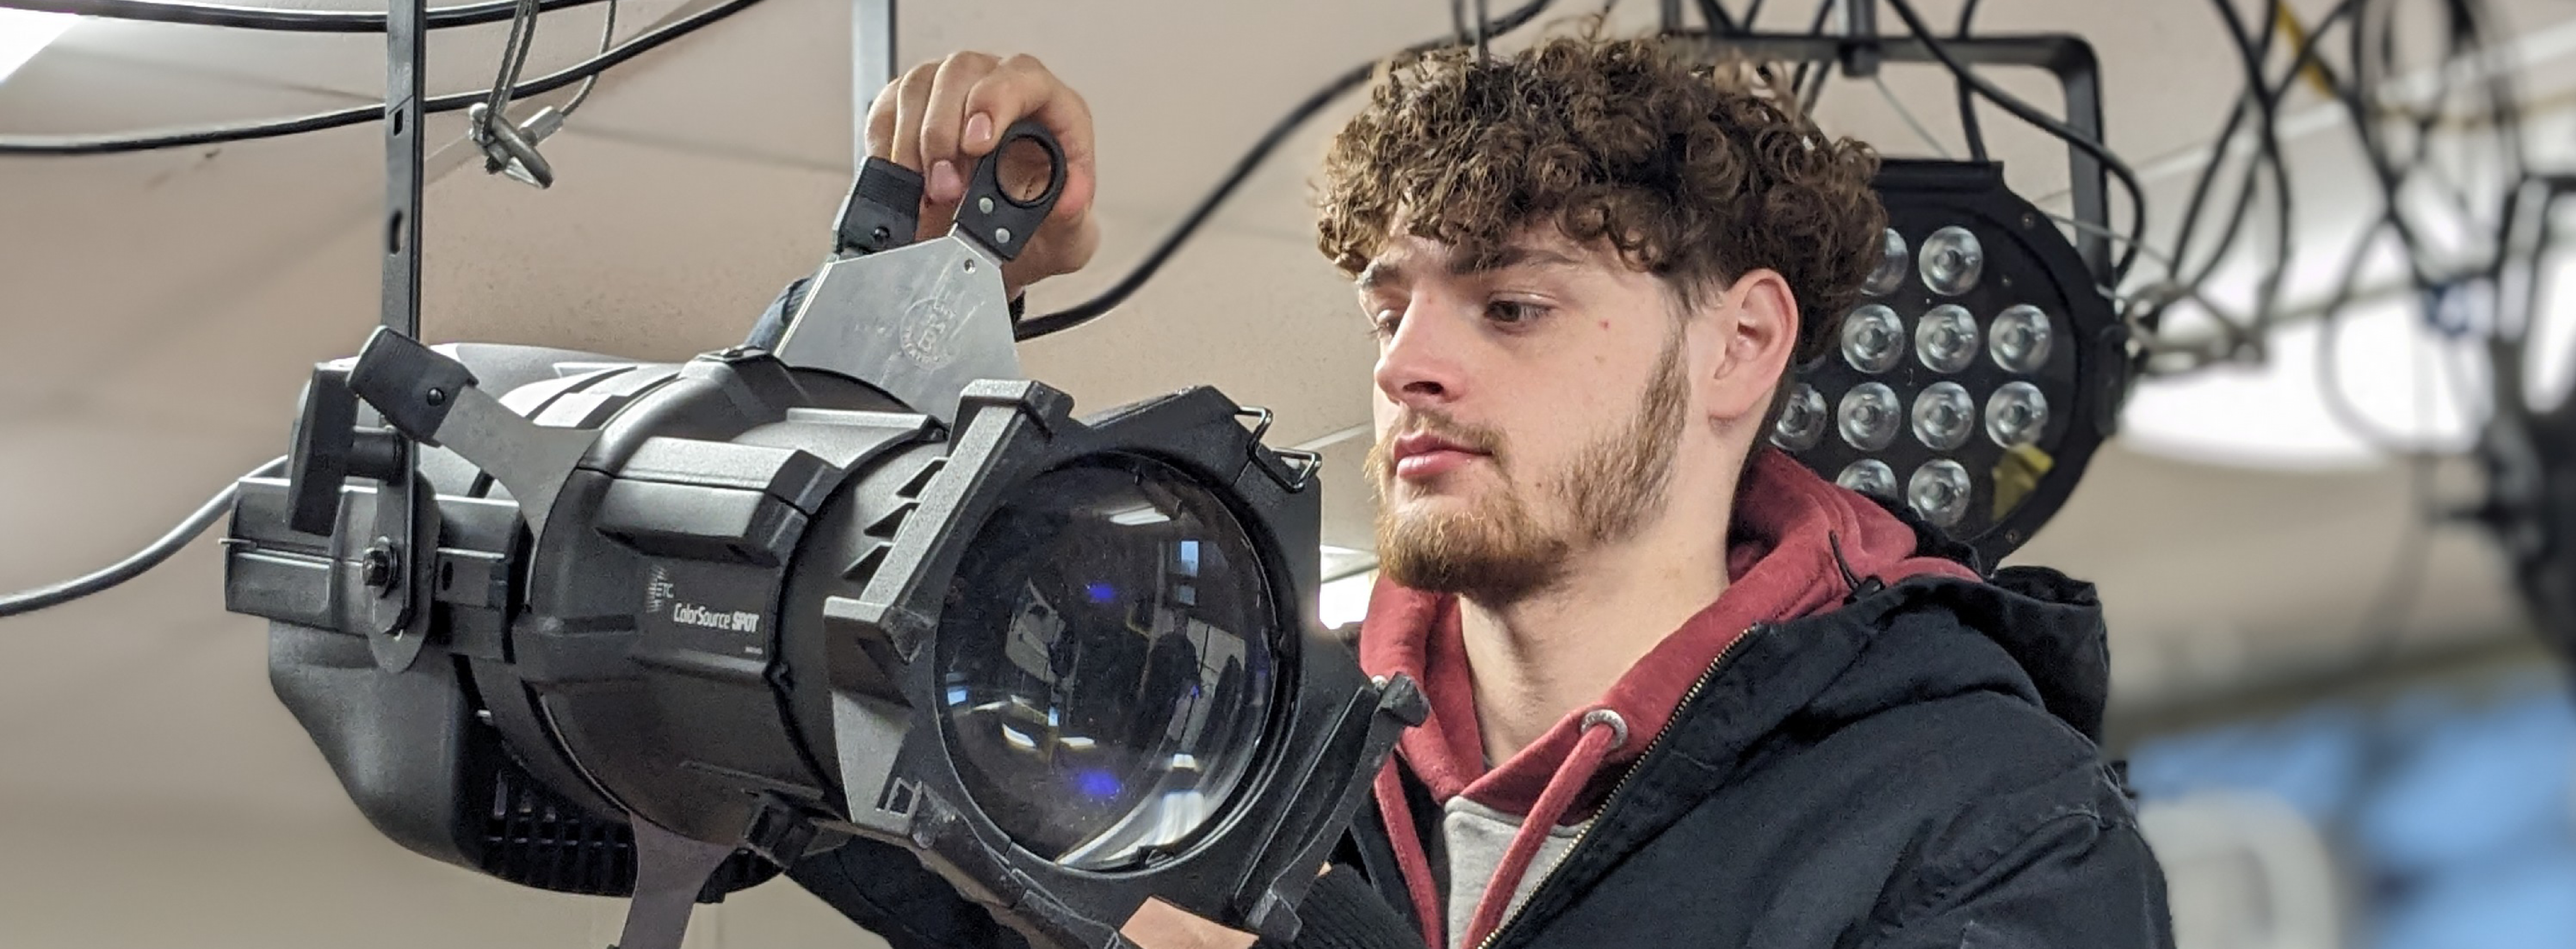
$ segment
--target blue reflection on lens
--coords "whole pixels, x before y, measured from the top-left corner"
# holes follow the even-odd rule
[[[952,686],[947,691],[947,703],[952,706],[961,705],[967,703],[968,693],[967,688],[962,686]]]
[[[1199,575],[1200,553],[1198,540],[1182,540],[1177,543],[1181,574],[1194,577]]]
[[[1107,771],[1094,769],[1077,772],[1075,778],[1077,789],[1083,794],[1092,798],[1105,799],[1113,798],[1120,793],[1122,786],[1117,777]]]
[[[1091,602],[1095,604],[1106,604],[1116,597],[1116,591],[1114,586],[1105,582],[1094,582],[1086,585],[1085,590]]]

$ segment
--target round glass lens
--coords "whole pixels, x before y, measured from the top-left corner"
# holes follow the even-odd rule
[[[1900,319],[1888,306],[1867,303],[1846,315],[1841,328],[1841,349],[1846,362],[1864,373],[1882,373],[1894,367],[1904,354],[1904,332]]]
[[[1872,296],[1885,296],[1900,288],[1911,270],[1908,245],[1904,238],[1892,227],[1884,231],[1881,259],[1862,285],[1863,293]]]
[[[1917,438],[1928,447],[1943,451],[1953,450],[1966,443],[1975,427],[1976,412],[1973,398],[1957,383],[1945,381],[1932,385],[1917,397],[1912,412],[1912,429]]]
[[[1907,500],[1911,507],[1934,525],[1945,528],[1956,526],[1963,518],[1968,508],[1972,485],[1966,469],[1957,462],[1947,459],[1935,459],[1918,468],[1908,481]]]
[[[1966,228],[1953,225],[1936,230],[1924,243],[1920,258],[1920,275],[1925,285],[1936,293],[1947,296],[1961,295],[1975,288],[1982,273],[1983,259],[1981,246],[1976,236]]]
[[[1804,451],[1813,447],[1820,441],[1827,424],[1827,410],[1823,396],[1810,385],[1801,383],[1796,386],[1778,418],[1771,441],[1779,448],[1793,452]]]
[[[2049,322],[2045,313],[2034,306],[2024,304],[2006,308],[1994,321],[1990,335],[1991,354],[1995,364],[2009,372],[2026,374],[2037,372],[2045,363],[2049,354],[2051,339]]]
[[[1274,598],[1253,540],[1218,497],[1162,463],[1124,456],[1101,456],[1033,478],[983,524],[948,587],[937,639],[944,741],[967,792],[995,824],[1026,850],[1070,868],[1111,871],[1178,848],[1213,822],[1250,767],[1269,716],[1276,667]]]
[[[2027,382],[2014,382],[2001,387],[1989,401],[1985,415],[1988,434],[1999,445],[2009,448],[2038,441],[2048,420],[2048,402],[2040,389]]]
[[[1892,441],[1899,427],[1902,407],[1892,390],[1884,384],[1869,382],[1857,386],[1843,397],[1839,410],[1839,429],[1845,440],[1855,447],[1873,451],[1883,448]]]
[[[1851,464],[1838,474],[1835,483],[1849,490],[1891,499],[1897,497],[1897,486],[1896,477],[1891,467],[1879,459],[1862,459]]]
[[[1961,306],[1944,304],[1929,311],[1919,320],[1915,336],[1918,355],[1923,365],[1937,372],[1954,373],[1966,368],[1974,359],[1979,347],[1978,330],[1974,318]]]

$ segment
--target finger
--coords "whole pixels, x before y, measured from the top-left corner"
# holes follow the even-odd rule
[[[1036,118],[1056,137],[1065,154],[1067,181],[1051,220],[1075,220],[1091,206],[1095,184],[1093,118],[1086,101],[1054,75],[1042,62],[1032,56],[1018,55],[1005,60],[966,96],[968,133],[960,143],[961,153],[978,158],[995,147],[1001,133],[1021,118]]]
[[[901,82],[899,78],[881,89],[872,102],[867,115],[865,142],[869,157],[892,161],[894,136],[897,122],[897,104],[900,96]]]
[[[997,68],[999,61],[986,54],[966,52],[950,56],[936,71],[919,131],[921,156],[925,164],[931,198],[942,203],[953,203],[963,196],[965,172],[972,162],[958,153],[958,143],[964,121],[964,100],[969,90]]]
[[[1158,898],[1153,898],[1146,901],[1121,929],[1121,934],[1144,949],[1251,949],[1258,939],[1252,934],[1230,929],[1192,914]]]
[[[1075,272],[1083,268],[1095,254],[1101,239],[1100,226],[1086,216],[1069,221],[1049,220],[1019,258],[1004,268],[1005,283],[1012,291],[1052,276]]]
[[[912,68],[901,81],[897,93],[895,125],[891,137],[892,161],[917,172],[924,170],[919,151],[919,129],[928,101],[939,63],[927,62]]]

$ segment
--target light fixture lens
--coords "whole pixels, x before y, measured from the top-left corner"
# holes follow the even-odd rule
[[[1893,227],[1884,231],[1881,259],[1862,285],[1863,293],[1872,296],[1885,296],[1900,288],[1911,270],[1908,245],[1903,237]]]
[[[1918,468],[1908,481],[1908,503],[1927,520],[1938,526],[1946,529],[1959,523],[1968,509],[1972,486],[1969,475],[1963,466],[1951,459],[1935,459]]]
[[[1798,452],[1812,448],[1820,441],[1826,427],[1828,414],[1824,398],[1813,386],[1800,382],[1789,397],[1777,421],[1772,443],[1785,451]]]
[[[1976,415],[1974,401],[1965,388],[1954,382],[1944,382],[1933,384],[1917,397],[1912,412],[1912,429],[1917,438],[1926,446],[1939,451],[1954,450],[1966,443],[1974,429]]]
[[[1891,467],[1879,459],[1862,459],[1847,466],[1836,478],[1836,483],[1840,486],[1853,491],[1890,499],[1897,497],[1896,477]]]
[[[1841,331],[1842,352],[1848,364],[1865,373],[1882,373],[1894,367],[1903,358],[1904,332],[1900,319],[1889,307],[1878,304],[1866,304],[1851,311],[1844,320]]]
[[[2023,304],[2008,308],[1995,318],[1990,334],[1991,355],[1996,365],[2009,372],[2024,374],[2035,373],[2045,364],[2050,351],[2051,338],[2049,322],[2045,313],[2034,306]]]
[[[1869,382],[1857,386],[1844,396],[1839,409],[1839,429],[1845,440],[1856,448],[1873,451],[1886,447],[1893,439],[1899,427],[1902,407],[1897,397],[1889,387],[1881,383]]]
[[[1979,348],[1978,330],[1974,319],[1963,307],[1945,304],[1934,308],[1925,314],[1919,322],[1915,335],[1918,356],[1925,366],[1937,372],[1954,373],[1966,368],[1973,360]]]
[[[1996,444],[2009,448],[2036,442],[2044,429],[2048,418],[2047,400],[2039,388],[2027,382],[2014,382],[2001,387],[1988,403],[1985,415],[1987,431]]]
[[[934,653],[942,671],[942,736],[966,792],[994,825],[1031,853],[1074,869],[1113,872],[1179,845],[1220,816],[1219,807],[1249,773],[1268,720],[1277,657],[1268,633],[1275,618],[1259,545],[1220,496],[1168,465],[1120,456],[1100,456],[1037,476],[988,518],[951,580]],[[1164,515],[1148,524],[1129,514],[1140,509]]]
[[[1975,288],[1982,273],[1983,258],[1981,245],[1975,235],[1965,228],[1953,225],[1936,230],[1924,243],[1920,260],[1920,274],[1925,285],[1936,293],[1947,296],[1961,295]]]

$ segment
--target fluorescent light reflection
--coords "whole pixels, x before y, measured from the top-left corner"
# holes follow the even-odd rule
[[[2326,470],[2372,466],[2382,459],[2382,451],[2339,423],[2326,404],[2320,383],[2317,323],[2305,320],[2273,331],[2266,363],[2259,366],[2221,366],[2177,377],[2142,381],[2124,411],[2121,440],[2134,449],[2195,462],[2281,470]],[[2336,366],[2348,400],[2373,429],[2398,436],[2404,447],[2445,451],[2463,450],[2474,437],[2468,404],[2485,399],[2488,381],[2462,350],[2475,343],[2445,340],[2420,324],[2419,309],[2404,300],[2354,306],[2341,317]]]
[[[78,17],[72,14],[36,12],[0,8],[0,81],[4,81],[38,53],[78,22]]]
[[[1323,583],[1319,591],[1318,617],[1324,626],[1329,629],[1359,622],[1365,615],[1376,576],[1375,569],[1360,574]]]

